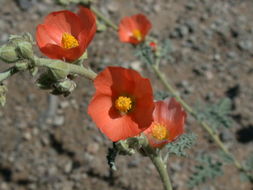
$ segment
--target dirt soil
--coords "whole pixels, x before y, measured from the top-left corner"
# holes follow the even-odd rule
[[[107,150],[112,144],[96,127],[86,112],[89,101],[94,91],[92,83],[82,78],[77,79],[77,89],[67,98],[49,95],[46,91],[39,90],[34,84],[35,80],[27,73],[21,73],[12,77],[6,82],[8,89],[8,94],[6,106],[0,109],[0,190],[113,190],[161,190],[162,186],[158,175],[154,167],[148,159],[138,154],[128,157],[119,156],[116,163],[118,167],[114,180],[110,179],[106,156]],[[162,70],[190,105],[195,105],[198,100],[208,103],[216,103],[221,97],[229,97],[233,103],[232,117],[234,122],[231,130],[221,130],[220,134],[224,142],[240,161],[245,160],[252,151],[253,137],[253,62],[253,0],[152,0],[101,0],[95,3],[96,7],[117,24],[122,17],[138,13],[146,14],[153,24],[151,34],[160,40],[170,39],[172,44],[171,60],[161,62]],[[49,12],[64,9],[50,0],[0,0],[0,44],[4,44],[7,40],[9,34],[20,34],[28,31],[34,35],[36,27]],[[87,61],[97,73],[109,65],[120,65],[126,67],[132,67],[151,79],[154,91],[162,91],[163,87],[150,71],[133,54],[133,49],[130,45],[120,43],[116,33],[110,29],[105,32],[97,34],[89,49],[89,57]],[[208,134],[189,116],[186,125],[187,131],[192,131],[198,135],[197,143],[189,152],[189,158],[182,158],[174,157],[170,159],[169,168],[175,190],[188,190],[186,182],[195,164],[194,159],[201,153],[214,153],[218,151],[217,147],[212,141],[208,140]],[[236,169],[231,165],[226,165],[224,169],[224,175],[195,188],[195,190],[251,190],[252,186],[246,182],[242,182]],[[2,63],[0,67],[1,71],[10,66]],[[75,11],[75,6],[67,7]]]

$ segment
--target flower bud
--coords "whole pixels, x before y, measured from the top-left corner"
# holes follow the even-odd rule
[[[7,63],[12,63],[18,61],[19,59],[18,53],[16,51],[16,46],[11,43],[7,43],[9,44],[6,44],[1,47],[0,48],[0,59]]]
[[[16,69],[20,71],[23,71],[27,69],[28,67],[28,63],[26,62],[19,62],[15,64]]]
[[[74,81],[67,79],[66,80],[59,82],[58,82],[53,85],[55,88],[52,92],[52,94],[58,95],[60,94],[64,94],[62,95],[67,96],[75,89],[76,85]]]
[[[24,58],[31,59],[33,59],[34,54],[33,53],[32,44],[26,41],[21,41],[23,42],[20,42],[17,44],[19,52],[20,52],[20,56]]]

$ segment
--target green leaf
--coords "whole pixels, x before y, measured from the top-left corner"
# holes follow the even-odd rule
[[[173,96],[167,93],[168,92],[160,91],[156,91],[154,94],[155,100],[160,101],[158,100],[163,100],[168,97],[171,96]]]
[[[228,155],[229,154],[224,153],[224,151],[220,150],[218,153],[218,154],[223,161],[228,164],[232,163],[234,159],[233,157]]]
[[[202,121],[206,121],[211,125],[214,130],[216,130],[221,127],[230,128],[233,123],[233,121],[229,115],[230,115],[232,106],[231,100],[227,98],[223,98],[225,99],[221,99],[217,104],[208,105],[203,109],[201,109],[199,105],[196,109],[198,113],[198,119]]]
[[[187,153],[185,151],[190,148],[195,144],[196,138],[197,138],[195,134],[191,133],[187,134],[184,134],[179,137],[176,141],[169,143],[166,146],[167,149],[168,147],[169,154],[174,154],[178,156],[187,156]]]
[[[223,175],[222,167],[222,163],[218,161],[213,161],[213,160],[210,156],[206,155],[202,155],[202,156],[198,158],[199,164],[195,166],[194,172],[193,173],[190,177],[188,181],[188,185],[191,189],[192,188],[199,185],[200,184],[205,182],[210,179],[214,179],[215,177]]]

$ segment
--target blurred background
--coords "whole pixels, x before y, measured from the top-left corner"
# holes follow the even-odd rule
[[[34,84],[36,79],[31,77],[28,73],[19,73],[5,82],[8,88],[6,107],[0,109],[0,190],[104,190],[162,190],[162,185],[158,175],[153,165],[148,159],[138,154],[128,157],[119,156],[116,161],[117,171],[114,175],[114,179],[110,179],[106,156],[108,147],[112,146],[110,141],[100,133],[86,112],[87,106],[94,90],[91,82],[81,78],[77,79],[77,88],[68,98],[52,96],[46,91],[39,90]],[[221,98],[226,97],[232,101],[232,110],[231,115],[233,122],[231,129],[219,129],[221,139],[241,162],[253,152],[252,146],[253,142],[253,58],[253,0],[247,0],[101,0],[97,0],[94,5],[105,15],[117,24],[122,17],[140,13],[145,14],[153,24],[151,35],[161,41],[169,38],[171,42],[170,59],[161,62],[161,70],[165,72],[167,77],[180,92],[186,102],[194,106],[198,101],[207,104],[213,104],[218,102]],[[29,32],[34,36],[37,24],[41,23],[44,17],[50,12],[64,9],[77,10],[75,5],[65,7],[58,5],[52,0],[0,0],[0,46],[7,41],[10,34],[20,34],[24,32]],[[111,28],[102,33],[97,33],[93,41],[88,48],[89,58],[85,64],[89,64],[97,73],[109,65],[118,65],[135,69],[150,78],[155,92],[164,90],[162,86],[154,75],[134,54],[133,48],[128,44],[123,44],[119,42],[117,34]],[[198,135],[197,143],[188,153],[188,158],[171,157],[169,161],[169,167],[171,178],[176,190],[184,190],[188,189],[186,182],[192,174],[196,157],[200,154],[211,154],[216,155],[218,148],[192,117],[187,117],[186,129]],[[198,190],[251,190],[252,186],[247,182],[241,182],[239,173],[232,165],[224,165],[224,175],[206,183],[194,188]],[[0,71],[7,69],[10,65],[0,63]],[[35,45],[36,50],[39,56],[39,52]]]

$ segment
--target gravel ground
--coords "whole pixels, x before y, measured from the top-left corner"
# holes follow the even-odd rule
[[[67,98],[51,96],[45,91],[38,90],[34,84],[35,80],[27,73],[22,73],[12,77],[6,83],[8,87],[8,96],[6,105],[0,112],[0,190],[79,190],[83,189],[138,190],[161,190],[162,186],[157,173],[155,169],[148,159],[137,154],[131,157],[121,157],[117,159],[118,170],[115,174],[114,180],[110,179],[106,158],[107,149],[112,144],[98,130],[92,122],[86,112],[87,106],[91,96],[94,91],[91,82],[81,79],[77,80],[78,88]],[[152,34],[160,40],[171,39],[172,49],[170,60],[161,62],[161,66],[166,75],[178,89],[185,100],[193,106],[197,100],[212,104],[216,102],[223,97],[229,97],[233,103],[232,116],[234,120],[233,128],[229,131],[225,130],[220,131],[224,144],[229,147],[239,160],[244,160],[252,152],[253,134],[253,119],[252,115],[253,105],[253,67],[252,63],[253,53],[253,0],[153,0],[133,1],[100,0],[95,5],[106,15],[118,23],[120,18],[140,12],[146,14],[153,23]],[[50,0],[0,0],[0,44],[6,43],[9,34],[19,34],[26,31],[34,34],[35,28],[49,12],[64,9]],[[163,90],[162,86],[150,71],[134,56],[131,46],[119,42],[116,33],[110,29],[105,32],[97,34],[89,49],[89,57],[87,61],[97,72],[109,65],[116,65],[129,66],[141,72],[151,79],[155,91]],[[194,159],[200,153],[212,153],[217,151],[217,146],[210,141],[206,141],[207,135],[192,118],[188,117],[186,126],[188,130],[198,134],[197,144],[189,152],[189,158],[172,158],[169,167],[173,183],[176,190],[187,190],[186,182],[195,163]],[[224,175],[194,189],[199,190],[252,190],[249,183],[240,181],[238,172],[230,165],[226,165]],[[6,69],[8,65],[0,64],[0,70]]]

